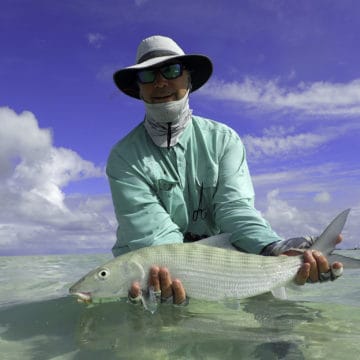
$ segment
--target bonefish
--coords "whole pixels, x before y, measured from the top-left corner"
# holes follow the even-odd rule
[[[194,243],[176,244],[171,244],[142,248],[115,258],[88,273],[70,288],[70,294],[77,296],[80,300],[86,302],[99,301],[105,299],[117,299],[127,297],[129,288],[134,281],[139,282],[142,288],[146,288],[149,270],[152,265],[164,266],[168,268],[172,276],[178,278],[182,281],[188,297],[205,300],[239,299],[251,297],[283,287],[293,280],[303,261],[302,255],[296,256],[264,256],[245,253],[227,248],[221,248],[221,241],[227,241],[224,236],[220,241],[215,237]],[[324,231],[311,248],[321,251],[326,256],[330,256],[336,245],[336,240],[343,228],[350,210],[348,209],[339,214]],[[359,267],[360,261],[354,259],[355,267]]]

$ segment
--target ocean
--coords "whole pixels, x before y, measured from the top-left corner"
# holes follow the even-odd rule
[[[352,360],[359,359],[360,349],[360,270],[345,269],[343,276],[335,282],[307,285],[288,291],[289,300],[278,300],[267,294],[242,301],[210,302],[191,300],[187,307],[177,307],[164,304],[153,314],[138,306],[123,301],[86,306],[68,295],[69,286],[90,270],[111,258],[110,254],[92,255],[69,255],[0,257],[0,360],[20,360],[135,359],[140,360],[189,359],[333,359]],[[340,254],[360,258],[360,250],[343,250]]]

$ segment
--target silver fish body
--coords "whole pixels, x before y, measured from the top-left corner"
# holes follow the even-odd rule
[[[131,284],[135,281],[139,282],[143,289],[147,288],[147,280],[150,267],[154,265],[167,267],[173,277],[181,280],[189,297],[198,299],[209,300],[240,299],[254,296],[281,288],[293,280],[303,260],[302,256],[265,256],[243,253],[239,251],[234,251],[228,241],[229,235],[221,234],[215,242],[211,238],[195,243],[162,245],[144,248],[119,256],[90,272],[70,288],[70,294],[75,295],[82,301],[88,302],[106,299],[114,299],[126,297]],[[312,248],[323,252],[326,256],[330,255],[336,244],[336,240],[343,228],[350,210],[348,209],[337,216],[319,237]],[[354,265],[359,268],[359,261]]]
[[[147,276],[152,265],[164,266],[168,268],[173,278],[180,278],[190,298],[209,300],[236,299],[246,298],[267,292],[275,288],[283,286],[294,278],[302,262],[301,256],[287,257],[288,256],[270,257],[248,254],[241,252],[198,244],[170,244],[144,248],[117,257],[91,272],[71,287],[70,293],[89,300],[95,300],[99,298],[117,298],[126,297],[132,282],[136,281],[140,283],[142,288],[146,288]]]

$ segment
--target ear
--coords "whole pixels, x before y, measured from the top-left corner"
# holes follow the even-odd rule
[[[188,87],[189,93],[191,92],[192,88],[192,84],[190,71],[187,72],[188,76]]]
[[[137,84],[139,96],[140,100],[141,100],[145,101],[142,94],[141,87]]]

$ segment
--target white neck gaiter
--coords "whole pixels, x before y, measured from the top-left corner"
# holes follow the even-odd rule
[[[146,114],[144,124],[145,128],[155,144],[160,147],[169,147],[176,145],[180,136],[191,119],[192,110],[189,107],[189,90],[182,99],[169,102],[151,104],[145,102]]]

